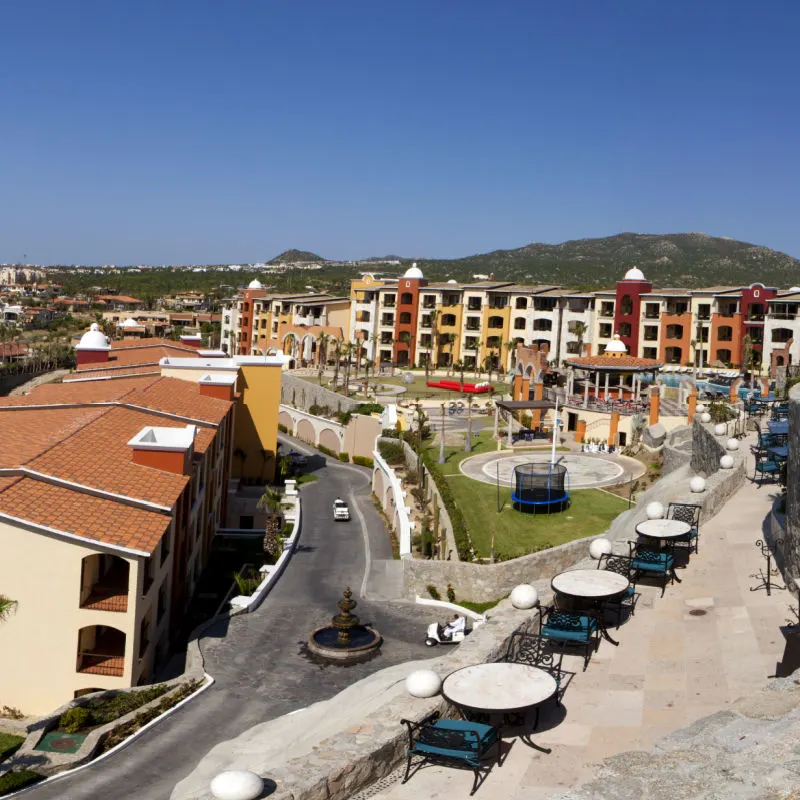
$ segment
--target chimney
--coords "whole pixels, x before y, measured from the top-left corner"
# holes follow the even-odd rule
[[[229,401],[233,401],[235,396],[237,377],[238,373],[231,374],[217,373],[208,373],[198,380],[201,395]]]
[[[190,475],[192,471],[193,444],[197,428],[193,425],[187,425],[183,428],[173,427],[160,427],[146,426],[128,443],[133,449],[132,457],[133,463],[178,474]]]
[[[180,340],[182,344],[198,349],[202,347],[202,336],[199,334],[190,335],[181,335]]]
[[[81,338],[79,343],[76,347],[76,361],[78,366],[90,364],[98,364],[108,362],[111,348],[108,341],[107,337],[101,332],[97,323],[92,323],[89,330]]]

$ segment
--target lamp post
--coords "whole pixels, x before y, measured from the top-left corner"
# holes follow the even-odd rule
[[[558,395],[556,394],[554,414],[551,456],[551,466],[555,464],[556,452],[556,442],[559,422],[558,413]]]
[[[438,461],[439,464],[445,464],[445,403],[441,402],[441,428],[440,445]]]

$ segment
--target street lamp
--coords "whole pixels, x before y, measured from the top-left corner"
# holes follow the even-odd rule
[[[445,464],[445,403],[441,402],[441,413],[442,417],[441,424],[441,429],[440,446],[438,462],[440,464]]]

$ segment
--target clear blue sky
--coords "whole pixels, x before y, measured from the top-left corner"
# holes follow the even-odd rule
[[[9,0],[0,5],[2,72],[0,76],[0,261],[50,263],[210,263],[265,260],[292,246],[333,258],[385,255],[456,257],[493,249],[617,233],[703,231],[763,244],[800,257],[800,79],[797,52],[800,3],[733,0],[657,0],[475,2],[450,0],[283,0]]]

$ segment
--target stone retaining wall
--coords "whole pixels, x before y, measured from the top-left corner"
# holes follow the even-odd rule
[[[789,454],[787,466],[786,515],[785,557],[786,561],[786,572],[793,578],[800,577],[800,383],[790,389],[789,402]]]
[[[725,453],[725,446],[726,438],[715,436],[713,423],[704,424],[695,419],[693,426],[691,468],[695,474],[706,476],[715,472],[719,467],[719,460]]]
[[[310,381],[295,376],[283,371],[281,378],[281,397],[280,402],[306,411],[313,405],[326,406],[330,408],[332,412],[354,410],[362,403],[324,388]]]
[[[693,431],[691,425],[683,425],[671,431],[668,435],[662,451],[662,475],[666,475],[683,466],[690,464],[692,457]]]

